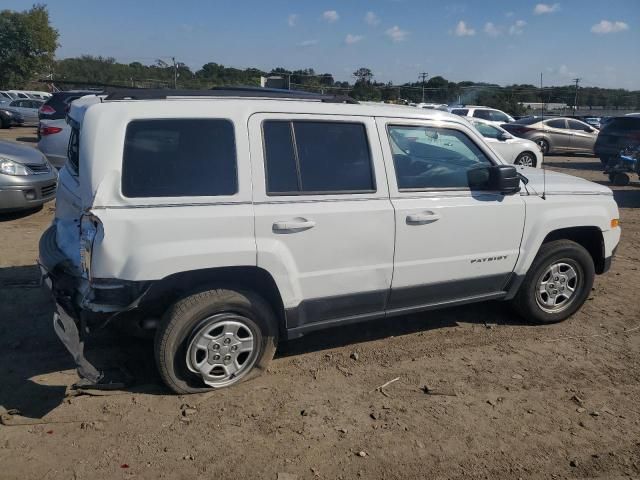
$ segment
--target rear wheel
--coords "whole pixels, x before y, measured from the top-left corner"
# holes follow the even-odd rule
[[[523,152],[519,155],[514,162],[515,165],[518,165],[530,167],[536,167],[536,159],[535,155],[531,152]]]
[[[6,129],[10,128],[11,124],[11,120],[3,117],[0,117],[0,128],[5,129]]]
[[[155,346],[156,361],[162,379],[170,389],[179,394],[194,393],[227,386],[256,377],[266,369],[276,350],[278,334],[276,317],[267,302],[255,294],[239,290],[218,289],[201,292],[182,299],[172,306],[165,315],[156,333]]]
[[[535,142],[539,147],[543,155],[547,155],[549,153],[549,149],[550,147],[548,141],[544,139],[540,138],[535,141]]]
[[[572,241],[566,240],[557,240],[542,245],[524,281],[512,303],[516,310],[525,318],[535,323],[555,323],[566,319],[575,313],[584,303],[592,287],[595,274],[593,259],[584,247]]]

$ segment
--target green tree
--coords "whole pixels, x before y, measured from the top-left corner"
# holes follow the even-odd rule
[[[45,5],[34,5],[30,10],[19,12],[8,10],[0,11],[0,88],[20,88],[40,74],[44,74],[49,72],[57,46],[58,32],[50,25],[48,12]]]

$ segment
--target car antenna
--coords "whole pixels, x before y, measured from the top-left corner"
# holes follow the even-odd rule
[[[541,198],[546,201],[546,171],[545,154],[546,153],[542,152],[543,162],[542,160],[543,178],[543,190]],[[544,120],[544,102],[543,79],[543,75],[541,71],[540,76],[540,82],[541,104],[541,119]]]
[[[541,198],[544,200],[546,200],[546,175],[545,156],[543,152],[543,160],[542,164],[543,174],[543,190]]]

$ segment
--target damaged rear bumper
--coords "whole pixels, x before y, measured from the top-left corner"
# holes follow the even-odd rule
[[[82,276],[78,270],[59,248],[56,242],[56,229],[55,224],[45,231],[40,240],[38,262],[41,272],[42,282],[50,291],[56,303],[77,320],[83,315],[95,319],[106,321],[112,316],[137,308],[151,287],[151,282],[134,282],[115,279],[94,279],[90,281]]]

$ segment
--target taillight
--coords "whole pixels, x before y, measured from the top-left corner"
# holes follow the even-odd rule
[[[39,113],[46,115],[50,115],[55,113],[55,109],[49,105],[46,105],[46,104],[39,108]]]
[[[92,251],[95,239],[101,229],[102,225],[99,219],[90,213],[82,215],[80,223],[80,264],[82,277],[90,281],[91,281],[91,263]]]
[[[62,131],[62,128],[58,127],[48,126],[41,126],[39,130],[41,136],[56,134]]]

